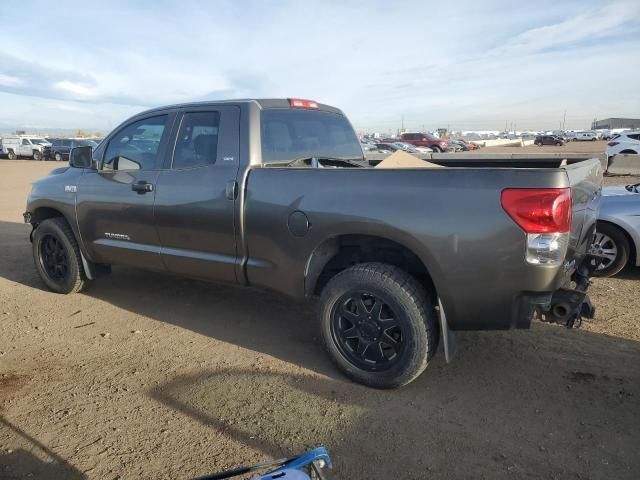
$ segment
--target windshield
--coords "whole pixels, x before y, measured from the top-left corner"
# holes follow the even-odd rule
[[[77,140],[76,142],[77,146],[90,146],[95,148],[98,144],[98,143],[92,140]]]
[[[262,156],[264,162],[286,162],[302,158],[317,157],[324,157],[344,159],[363,159],[363,151],[352,127],[344,116],[328,112],[313,110],[279,109],[270,109],[262,111],[261,117]]]
[[[40,144],[38,145],[44,144],[48,144],[49,142],[42,138],[29,138],[32,144]]]

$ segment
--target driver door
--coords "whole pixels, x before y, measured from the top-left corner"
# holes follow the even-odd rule
[[[160,243],[154,220],[154,204],[157,178],[165,157],[174,114],[170,112],[134,120],[123,127],[108,139],[102,158],[98,158],[98,171],[86,171],[77,190],[77,212],[79,227],[88,256],[93,262],[121,264],[161,271],[164,267],[160,254]]]

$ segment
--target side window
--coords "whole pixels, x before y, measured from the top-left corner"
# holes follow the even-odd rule
[[[24,145],[29,145],[30,143],[28,139],[22,139],[22,140],[21,144]]]
[[[122,129],[110,140],[105,153],[102,168],[104,170],[152,170],[156,168],[158,152],[167,120],[167,115],[143,119],[129,125]]]
[[[220,116],[220,112],[193,112],[184,114],[179,131],[177,136],[172,168],[181,168],[213,164],[216,162]]]
[[[62,143],[63,146],[66,147],[70,147],[75,146],[73,141],[71,140],[63,140]]]

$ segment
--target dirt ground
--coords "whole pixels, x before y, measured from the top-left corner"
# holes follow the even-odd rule
[[[591,291],[598,317],[577,331],[539,324],[527,331],[489,332],[457,332],[457,358],[446,366],[441,351],[418,381],[397,391],[377,391],[350,383],[337,372],[318,345],[313,306],[292,304],[275,294],[208,284],[125,268],[114,268],[112,275],[95,281],[83,294],[61,296],[46,291],[33,266],[27,228],[21,218],[30,182],[57,165],[50,162],[0,161],[0,478],[72,479],[183,478],[299,452],[321,443],[327,446],[336,462],[332,478],[349,479],[507,479],[640,479],[640,270],[632,267],[613,279],[596,279]],[[607,183],[627,183],[628,178],[607,179]]]

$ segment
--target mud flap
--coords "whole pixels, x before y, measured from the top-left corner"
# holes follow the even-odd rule
[[[442,304],[440,298],[438,298],[438,303],[439,319],[441,336],[444,346],[445,357],[446,363],[451,363],[452,360],[455,353],[455,339],[454,332],[449,329],[447,320],[446,319],[446,315]]]

